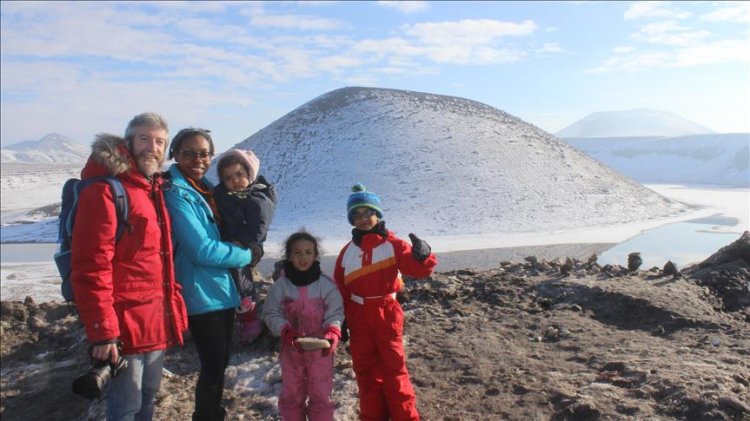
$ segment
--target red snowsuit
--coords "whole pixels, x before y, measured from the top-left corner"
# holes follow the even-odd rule
[[[109,175],[118,177],[128,194],[129,206],[129,226],[116,245],[114,240],[117,223],[116,211],[109,184],[102,182],[92,183],[81,192],[73,231],[71,283],[76,300],[76,304],[90,343],[97,344],[119,339],[122,343],[122,354],[135,354],[161,350],[183,342],[182,332],[187,328],[186,307],[174,277],[170,223],[161,188],[161,178],[157,175],[150,181],[139,171],[122,138],[101,134],[92,147],[92,154],[82,172],[81,178]]]
[[[350,346],[354,370],[358,384],[360,405],[360,416],[362,420],[418,420],[415,394],[408,375],[402,341],[403,329],[403,312],[394,294],[402,288],[403,282],[400,273],[416,278],[428,277],[437,264],[437,258],[433,253],[421,263],[411,255],[411,245],[387,230],[387,238],[376,234],[367,234],[363,236],[359,246],[350,241],[340,252],[335,266],[334,277],[343,299],[346,319],[350,332]]]

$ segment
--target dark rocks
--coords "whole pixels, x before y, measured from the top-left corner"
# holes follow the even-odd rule
[[[706,268],[733,262],[739,260],[743,261],[746,265],[750,265],[750,231],[745,231],[739,239],[729,245],[722,248],[698,265],[699,268]]]
[[[733,397],[720,397],[718,400],[719,403],[733,409],[734,410],[746,414],[750,414],[750,406],[747,404]]]
[[[735,311],[750,308],[750,232],[746,231],[739,239],[718,251],[695,267],[691,267],[687,272],[694,277],[699,285],[707,287],[711,292],[722,300],[724,310]]]
[[[628,271],[632,273],[638,270],[643,262],[639,252],[633,252],[628,255]]]
[[[667,261],[662,270],[663,276],[669,276],[680,277],[681,275],[677,268],[676,264],[675,264],[671,261]]]

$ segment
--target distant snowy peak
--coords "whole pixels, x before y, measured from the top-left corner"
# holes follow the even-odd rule
[[[557,132],[556,136],[560,138],[587,138],[610,137],[653,137],[658,136],[671,137],[715,133],[709,129],[669,112],[647,109],[632,109],[621,111],[605,111],[593,113]]]
[[[274,229],[291,230],[304,226],[323,235],[347,231],[345,204],[352,184],[361,182],[383,199],[385,217],[390,227],[401,233],[415,232],[435,235],[528,232],[631,222],[663,216],[684,210],[682,205],[670,201],[621,176],[535,126],[493,107],[463,98],[399,90],[351,87],[339,89],[320,96],[290,112],[236,146],[253,149],[262,161],[262,172],[277,188],[279,203],[274,220]]]
[[[36,141],[27,141],[14,144],[0,150],[1,158],[1,162],[6,163],[57,163],[64,164],[85,162],[90,153],[90,148],[68,137],[55,133],[51,133]]]

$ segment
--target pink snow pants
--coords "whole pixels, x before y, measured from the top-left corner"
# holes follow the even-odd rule
[[[334,410],[335,406],[330,397],[333,387],[333,354],[323,357],[321,350],[309,351],[301,353],[283,344],[280,354],[280,361],[282,376],[282,388],[279,399],[279,409],[282,420],[287,421],[302,421],[307,418],[311,421],[332,421],[334,417]],[[298,287],[299,299],[295,300],[285,300],[283,304],[283,310],[285,317],[293,327],[309,336],[321,337],[324,333],[323,325],[325,310],[325,301],[321,298],[308,298],[307,287]]]

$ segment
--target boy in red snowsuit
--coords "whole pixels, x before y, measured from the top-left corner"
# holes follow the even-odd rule
[[[352,231],[353,239],[339,253],[334,272],[334,278],[343,298],[346,320],[350,333],[350,346],[354,370],[358,384],[360,405],[360,416],[362,420],[418,420],[415,394],[407,371],[403,346],[403,311],[395,296],[403,286],[402,274],[415,278],[424,278],[430,275],[437,264],[437,259],[426,242],[410,233],[411,244],[395,236],[393,232],[386,230],[379,197],[358,184],[353,187],[347,205],[349,222],[355,227]]]

